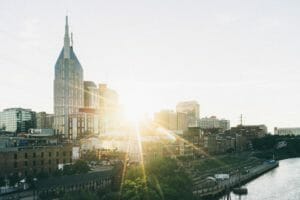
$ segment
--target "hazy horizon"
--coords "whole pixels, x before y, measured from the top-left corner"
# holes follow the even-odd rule
[[[68,12],[70,28],[74,35],[74,50],[84,70],[84,79],[100,83],[106,83],[119,94],[121,104],[130,104],[150,114],[161,109],[174,109],[178,101],[197,100],[200,105],[200,117],[213,115],[230,120],[232,127],[238,123],[242,113],[246,124],[266,124],[272,133],[274,127],[300,127],[300,91],[299,67],[300,41],[299,37],[300,29],[300,2],[292,1],[225,1],[86,1],[15,1],[1,0],[0,11],[0,41],[2,45],[0,52],[1,77],[0,82],[1,99],[0,110],[11,107],[20,107],[53,113],[53,93],[54,65],[63,45],[65,16]],[[138,98],[132,101],[134,96]]]

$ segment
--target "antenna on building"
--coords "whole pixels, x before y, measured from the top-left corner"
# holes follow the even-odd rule
[[[243,115],[241,113],[240,118],[240,124],[242,127],[243,123]]]

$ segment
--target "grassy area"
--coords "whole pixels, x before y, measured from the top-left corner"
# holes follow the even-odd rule
[[[215,169],[219,169],[228,170],[232,168],[233,167],[237,167],[244,164],[248,163],[250,164],[255,162],[253,161],[258,161],[257,159],[247,156],[239,156],[233,155],[235,156],[229,155],[225,155],[227,156],[218,156],[201,160],[197,161],[194,165],[194,169],[197,169],[198,172],[205,172],[210,171]]]

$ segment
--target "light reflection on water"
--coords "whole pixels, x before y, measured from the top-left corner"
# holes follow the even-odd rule
[[[231,200],[278,200],[300,200],[300,158],[289,159],[280,161],[279,166],[275,169],[246,184],[245,186],[248,190],[248,195],[243,196],[239,197],[238,195],[231,193]],[[223,197],[219,200],[228,199]]]

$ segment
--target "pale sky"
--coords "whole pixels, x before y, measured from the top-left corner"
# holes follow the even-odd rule
[[[294,0],[244,0],[214,0],[163,0],[75,1],[60,1],[0,0],[0,89],[1,93],[0,110],[10,107],[18,107],[31,108],[36,111],[53,112],[53,94],[54,64],[63,45],[64,27],[64,16],[69,13],[70,30],[74,33],[74,49],[84,69],[84,80],[93,80],[97,83],[104,82],[117,91],[123,104],[133,103],[140,110],[150,113],[165,108],[174,109],[177,102],[183,100],[196,100],[200,103],[202,117],[214,115],[231,120],[232,125],[239,123],[239,115],[243,112],[245,124],[266,124],[271,132],[274,126],[282,127],[300,126],[300,1]],[[133,96],[139,96],[136,100],[132,101]]]

